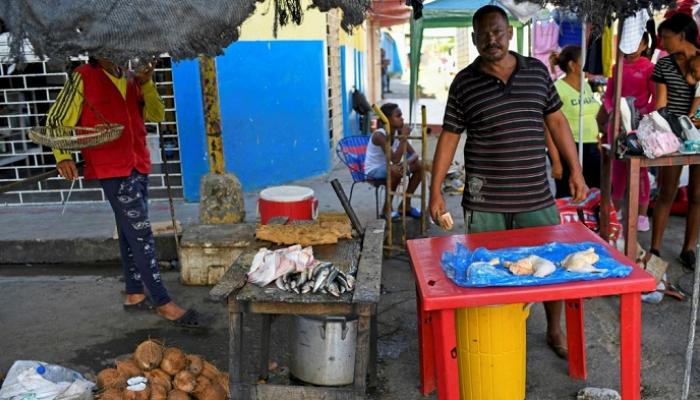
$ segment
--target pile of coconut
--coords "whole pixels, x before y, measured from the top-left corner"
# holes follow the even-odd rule
[[[222,373],[213,365],[197,355],[187,354],[175,347],[166,347],[154,340],[148,340],[139,344],[132,356],[124,361],[116,361],[116,368],[106,368],[97,374],[97,385],[101,392],[96,398],[103,400],[187,400],[191,399],[206,400],[225,400],[229,398],[229,373]]]

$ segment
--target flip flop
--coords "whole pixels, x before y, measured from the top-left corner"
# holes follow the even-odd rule
[[[391,219],[394,220],[398,219],[400,218],[400,214],[399,212],[394,210],[394,211],[391,212]],[[380,214],[380,219],[386,219],[386,217],[384,213]]]
[[[202,315],[193,309],[188,309],[181,317],[175,320],[171,320],[171,323],[177,327],[189,329],[204,330],[208,328],[208,324],[205,323]]]
[[[548,337],[546,340],[547,347],[548,346],[559,358],[566,359],[568,358],[568,349],[566,345],[558,344],[554,344]]]
[[[143,300],[137,303],[131,304],[123,304],[123,306],[124,310],[128,312],[143,311],[150,311],[154,310],[155,307],[151,304],[147,297],[143,299]]]
[[[411,217],[416,219],[420,219],[422,215],[421,211],[415,207],[411,207],[407,212],[406,216],[407,215]]]

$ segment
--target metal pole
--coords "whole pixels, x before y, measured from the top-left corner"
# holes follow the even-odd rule
[[[586,83],[585,74],[583,67],[586,61],[586,54],[587,24],[584,20],[582,24],[581,45],[581,60],[580,89],[579,107],[578,142],[578,150],[579,162],[583,168],[583,125],[584,91]]]
[[[427,158],[427,110],[425,105],[421,105],[421,163],[424,163]],[[421,184],[421,210],[420,229],[421,235],[425,232],[425,228],[427,215],[426,211],[427,177],[427,172],[423,169]]]
[[[162,163],[165,176],[166,188],[168,196],[170,213],[173,229],[176,248],[176,253],[178,257],[178,262],[180,262],[180,248],[178,232],[172,192],[169,173],[168,163],[166,155],[164,137],[162,130],[162,126],[158,123],[158,130],[160,147]]]
[[[385,212],[384,212],[387,223],[387,238],[389,249],[389,255],[391,255],[391,248],[393,245],[393,227],[391,215],[393,199],[391,187],[392,180],[391,177],[391,145],[389,140],[392,127],[388,118],[381,110],[377,104],[373,104],[372,107],[377,116],[382,120],[387,134],[387,140],[385,140],[386,169],[387,173],[385,190],[386,194],[385,201]]]
[[[224,165],[222,139],[221,117],[216,70],[216,63],[215,58],[206,56],[199,56],[200,75],[203,98],[203,103],[205,118],[205,131],[207,138],[210,172],[216,174],[223,174],[225,169]]]
[[[339,200],[350,220],[352,225],[361,237],[364,235],[364,229],[361,224],[348,199],[341,185],[337,179],[333,179],[331,182],[331,186],[332,186]]]
[[[694,345],[697,317],[698,305],[700,298],[700,258],[697,258],[695,267],[692,300],[692,304],[690,316],[690,324],[688,334],[688,342],[686,350],[685,359],[686,363],[685,367],[682,394],[681,400],[686,400],[688,399],[691,374],[692,360]],[[700,243],[696,243],[696,254],[700,254]]]

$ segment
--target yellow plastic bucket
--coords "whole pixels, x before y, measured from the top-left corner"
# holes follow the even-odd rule
[[[523,304],[503,305],[456,309],[455,320],[457,339],[457,352],[460,382],[460,395],[462,400],[525,400],[526,362],[526,321],[530,309]]]

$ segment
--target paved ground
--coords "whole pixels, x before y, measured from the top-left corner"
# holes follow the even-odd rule
[[[62,218],[59,207],[0,207],[0,259],[6,262],[0,267],[0,374],[5,373],[15,359],[34,359],[61,364],[90,374],[112,364],[116,357],[131,352],[140,341],[150,337],[204,356],[222,369],[226,368],[228,335],[225,306],[208,301],[208,287],[192,287],[179,284],[177,271],[164,272],[167,285],[177,301],[217,316],[212,329],[206,334],[192,335],[176,329],[152,314],[126,314],[121,308],[120,268],[116,263],[116,243],[109,239],[113,229],[111,212],[106,205],[71,205]],[[527,324],[527,399],[573,399],[578,390],[587,386],[618,388],[619,382],[618,299],[603,298],[586,301],[585,307],[589,377],[585,382],[568,379],[565,361],[556,358],[544,344],[544,315],[541,305],[534,306]],[[383,267],[383,294],[379,308],[379,341],[380,385],[371,396],[376,399],[422,399],[417,389],[418,380],[417,341],[413,276],[405,254],[385,260]],[[690,304],[666,298],[659,304],[644,304],[643,309],[642,389],[644,400],[680,399]],[[342,166],[337,165],[329,175],[297,182],[314,189],[323,210],[342,210],[329,183],[336,176],[349,192],[350,176]],[[673,217],[661,252],[672,262],[669,272],[671,280],[689,286],[688,272],[682,270],[675,259],[682,242],[683,219]],[[273,357],[278,365],[273,380],[285,379],[289,360],[288,347],[289,318],[278,318],[273,325]],[[352,204],[363,222],[372,218],[375,212],[373,190],[367,185],[357,185]],[[177,216],[186,226],[197,222],[197,204],[177,203]],[[695,353],[691,398],[700,400],[700,359]],[[168,220],[167,202],[154,202],[151,206],[153,220]],[[247,221],[255,221],[255,193],[246,196]],[[453,215],[461,215],[458,195],[446,198]],[[258,320],[247,321],[245,333],[251,337],[257,337]],[[245,350],[252,361],[258,349],[252,345]],[[456,218],[455,234],[463,231],[462,221]],[[7,264],[12,257],[34,262]],[[641,234],[642,244],[648,244],[649,234]],[[61,264],[35,264],[52,260],[65,262]],[[159,245],[173,241],[166,237],[159,240]],[[443,234],[431,226],[430,235]],[[75,261],[100,260],[81,264]]]

